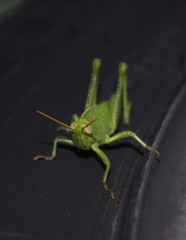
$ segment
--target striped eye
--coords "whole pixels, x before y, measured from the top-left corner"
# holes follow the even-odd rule
[[[83,123],[82,126],[83,127],[82,130],[84,130],[87,134],[91,135],[93,132],[92,127],[86,123]]]
[[[76,122],[72,122],[70,126],[70,128],[75,129],[75,128],[77,125],[77,123]]]

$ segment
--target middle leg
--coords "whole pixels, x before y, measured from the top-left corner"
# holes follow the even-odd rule
[[[124,138],[131,137],[137,141],[140,145],[148,150],[153,152],[155,153],[158,160],[159,160],[160,156],[159,152],[154,148],[150,146],[149,146],[140,138],[133,132],[128,130],[126,130],[114,135],[113,136],[108,138],[105,143],[106,144],[108,144],[119,140]]]

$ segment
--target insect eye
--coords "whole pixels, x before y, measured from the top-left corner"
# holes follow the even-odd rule
[[[83,129],[87,134],[91,135],[93,132],[92,127],[86,123],[83,123],[82,125]]]
[[[70,126],[72,129],[76,129],[74,128],[78,125],[77,124],[76,122],[72,122]]]

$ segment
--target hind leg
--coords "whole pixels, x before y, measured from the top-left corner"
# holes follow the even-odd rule
[[[97,93],[98,83],[98,79],[99,69],[101,65],[101,60],[97,58],[95,58],[94,60],[93,58],[92,68],[92,72],[90,84],[89,88],[86,102],[85,107],[85,111],[88,108],[92,107],[93,105],[97,104]]]
[[[121,71],[121,76],[123,83],[123,119],[125,124],[129,124],[130,122],[130,116],[131,104],[128,100],[128,92],[127,75],[127,71],[128,67],[127,64],[123,63],[120,63],[120,70],[118,71]]]
[[[119,71],[118,82],[116,92],[112,97],[110,101],[111,109],[112,120],[113,130],[115,131],[118,125],[118,123],[122,107],[123,107],[124,121],[125,124],[129,124],[130,120],[130,105],[128,101],[127,82],[127,64],[123,62],[122,61],[119,65],[118,73]],[[122,102],[122,98],[123,96],[123,100]]]

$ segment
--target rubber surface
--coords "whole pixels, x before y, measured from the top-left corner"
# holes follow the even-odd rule
[[[62,1],[31,1],[22,9],[0,25],[0,107],[1,111],[0,124],[0,239],[6,240],[17,239],[61,240],[84,239],[96,240],[109,239],[115,240],[124,239],[138,240],[153,239],[185,239],[185,172],[185,102],[185,56],[186,52],[185,15],[185,3],[178,2],[176,6],[168,2],[131,2],[115,1],[109,3],[105,1]],[[91,152],[85,152],[63,146],[59,147],[56,160],[51,162],[31,161],[34,156],[40,154],[50,154],[54,137],[58,134],[56,131],[57,125],[37,114],[35,110],[40,110],[68,124],[70,123],[72,114],[76,113],[80,114],[83,110],[89,83],[92,61],[93,57],[100,57],[103,62],[100,78],[99,101],[107,99],[115,90],[117,79],[117,70],[118,62],[125,61],[129,64],[129,92],[132,103],[132,121],[129,129],[136,133],[148,143],[158,149],[161,154],[161,162],[157,162],[155,156],[143,149],[130,138],[103,148],[112,163],[109,182],[116,195],[116,200],[112,201],[101,185],[101,180],[104,169],[98,158]],[[118,130],[127,129],[121,123]]]

